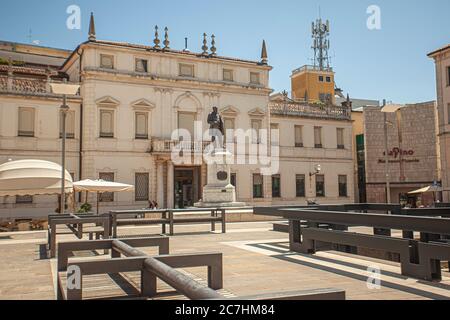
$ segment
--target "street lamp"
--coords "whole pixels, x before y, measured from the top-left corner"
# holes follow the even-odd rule
[[[322,169],[320,164],[316,164],[314,167],[314,172],[310,172],[309,174],[310,180],[309,187],[310,193],[312,196],[312,177],[320,173]],[[311,205],[316,204],[315,201],[316,200],[308,200],[308,205]]]
[[[62,95],[63,99],[63,103],[60,108],[60,110],[62,117],[61,125],[62,127],[62,147],[61,164],[62,168],[61,179],[61,186],[60,213],[63,214],[65,210],[65,154],[66,132],[66,121],[67,113],[70,109],[67,103],[67,95],[76,95],[80,87],[79,85],[75,84],[67,84],[65,79],[63,83],[51,83],[50,85],[53,93],[55,94]]]
[[[396,113],[399,109],[403,107],[403,105],[395,104],[386,104],[386,100],[383,100],[383,105],[381,111],[382,113],[383,111],[384,121],[384,136],[385,158],[385,162],[386,184],[386,203],[391,204],[390,183],[389,161],[388,154],[388,137],[387,128],[388,122],[387,117],[387,113]]]

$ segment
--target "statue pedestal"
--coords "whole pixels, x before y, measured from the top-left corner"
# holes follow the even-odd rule
[[[245,203],[241,202],[236,202],[236,192],[235,188],[231,183],[230,177],[231,179],[230,165],[227,160],[231,155],[231,153],[225,149],[215,149],[211,154],[211,159],[208,164],[207,184],[203,189],[203,196],[201,202],[194,204],[195,207],[238,207],[245,206]]]

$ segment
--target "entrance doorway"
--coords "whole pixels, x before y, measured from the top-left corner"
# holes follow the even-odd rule
[[[175,201],[175,209],[181,209],[191,207],[200,200],[200,167],[176,167],[175,170],[174,179],[175,193],[174,197]]]

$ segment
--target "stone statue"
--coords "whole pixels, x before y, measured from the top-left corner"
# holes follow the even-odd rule
[[[212,138],[212,142],[216,142],[216,138],[218,138],[218,142],[220,147],[224,146],[223,145],[224,126],[222,118],[218,112],[218,108],[214,106],[213,111],[209,113],[207,121],[210,126],[210,134]]]

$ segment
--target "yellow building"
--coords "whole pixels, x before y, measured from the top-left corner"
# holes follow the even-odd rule
[[[292,98],[295,100],[305,100],[309,102],[321,101],[324,102],[330,101],[333,105],[335,102],[335,88],[334,73],[331,68],[325,68],[321,70],[317,67],[306,65],[298,69],[294,70],[291,76]]]

